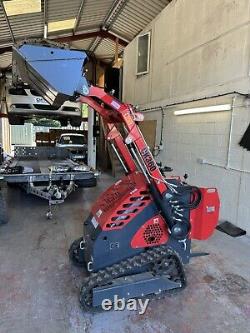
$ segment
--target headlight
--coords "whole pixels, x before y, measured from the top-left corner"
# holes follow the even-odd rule
[[[90,171],[90,168],[88,166],[84,165],[78,165],[74,167],[73,166],[73,171]]]
[[[51,172],[62,173],[60,172],[65,172],[69,171],[69,167],[65,166],[53,166],[49,167],[49,169]]]

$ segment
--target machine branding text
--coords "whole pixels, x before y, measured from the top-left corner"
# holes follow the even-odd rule
[[[148,148],[144,148],[141,150],[141,154],[144,161],[147,166],[151,172],[155,171],[157,169],[156,165]]]

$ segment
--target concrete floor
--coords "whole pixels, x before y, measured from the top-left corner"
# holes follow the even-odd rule
[[[46,220],[45,215],[47,209],[46,202],[34,197],[26,195],[17,189],[8,189],[7,194],[10,213],[10,224],[0,227],[0,333],[8,333],[43,333],[85,332],[94,333],[119,332],[126,333],[130,332],[199,333],[222,332],[233,333],[250,332],[250,238],[246,237],[235,239],[218,232],[208,241],[194,244],[196,250],[210,251],[211,255],[207,257],[193,259],[192,263],[186,267],[188,282],[188,287],[181,293],[173,297],[150,302],[147,312],[143,315],[130,311],[97,313],[95,314],[83,313],[78,304],[78,291],[82,281],[83,273],[69,263],[67,252],[71,242],[81,234],[83,220],[87,215],[92,202],[100,192],[114,180],[110,177],[104,174],[97,188],[87,189],[74,193],[64,204],[56,209],[53,220]]]

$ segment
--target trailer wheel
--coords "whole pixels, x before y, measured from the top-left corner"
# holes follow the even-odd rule
[[[19,116],[17,116],[13,114],[13,115],[9,113],[8,116],[10,126],[11,125],[24,125],[25,121],[25,119]]]
[[[68,120],[66,119],[61,119],[59,120],[60,122],[62,127],[67,127],[68,125]]]
[[[81,180],[78,180],[75,182],[79,189],[80,188],[86,188],[95,187],[97,184],[97,180],[94,176],[93,178]]]
[[[81,118],[77,119],[78,118],[74,119],[76,118],[72,118],[70,121],[71,126],[74,127],[80,127],[82,122],[82,119]]]
[[[7,212],[6,203],[1,192],[0,193],[0,225],[2,224],[6,224],[8,221]]]
[[[6,182],[8,187],[12,188],[16,188],[18,185],[17,183]]]

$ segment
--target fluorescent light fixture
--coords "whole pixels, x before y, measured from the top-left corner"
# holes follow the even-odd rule
[[[222,105],[217,105],[205,107],[201,107],[195,108],[185,109],[174,111],[174,115],[178,116],[179,115],[183,115],[201,113],[217,112],[222,111],[230,111],[231,109],[231,104],[224,104]]]
[[[41,12],[41,0],[10,0],[8,1],[3,1],[4,6],[7,14],[8,16],[12,16],[16,15],[33,13],[37,13]]]
[[[48,23],[48,31],[50,32],[64,30],[68,30],[73,29],[75,24],[76,18],[72,18],[74,19],[68,19],[59,21],[49,22]]]

